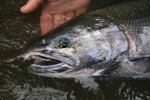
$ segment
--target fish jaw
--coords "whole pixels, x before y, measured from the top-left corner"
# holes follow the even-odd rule
[[[104,69],[98,69],[88,66],[82,66],[82,65],[79,59],[80,59],[79,57],[75,55],[75,50],[72,48],[58,49],[54,49],[47,47],[46,48],[40,49],[36,49],[29,52],[21,56],[26,60],[29,60],[34,59],[34,63],[29,66],[28,69],[29,72],[36,75],[48,77],[54,77],[65,78],[72,77],[89,76],[96,76],[101,74],[105,71],[105,67]]]
[[[53,49],[49,47],[44,47],[46,48],[38,49],[37,48],[20,56],[21,57],[26,61],[34,60],[34,63],[29,66],[30,73],[32,71],[30,70],[41,73],[46,73],[48,70],[48,72],[57,73],[66,73],[66,72],[82,68],[82,64],[81,66],[79,58],[75,55],[74,51],[75,52],[73,48],[57,49]]]
[[[78,68],[74,69],[76,68],[71,68],[68,70],[64,72],[58,72],[49,70],[49,67],[42,67],[37,65],[33,65],[29,67],[28,70],[30,73],[40,76],[48,77],[63,78],[70,78],[83,77],[87,77],[96,76],[103,75],[105,73],[106,69],[101,69],[97,70],[92,68]],[[61,70],[65,70],[66,67],[64,66],[69,66],[67,65],[61,65],[65,67],[64,68],[64,69]]]

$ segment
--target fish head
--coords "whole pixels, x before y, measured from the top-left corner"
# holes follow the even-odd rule
[[[31,42],[29,46],[27,46],[27,50],[20,56],[25,60],[35,59],[34,60],[34,61],[28,68],[31,73],[38,75],[52,77],[70,77],[83,76],[87,76],[96,75],[104,72],[106,69],[103,65],[111,60],[113,54],[112,49],[111,43],[109,42],[105,35],[104,37],[103,31],[100,31],[100,29],[94,29],[84,23],[81,23],[73,24],[73,26],[70,26],[58,31],[58,30],[53,33]]]

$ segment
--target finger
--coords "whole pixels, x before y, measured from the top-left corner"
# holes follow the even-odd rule
[[[54,24],[53,29],[65,23],[65,18],[66,16],[62,14],[56,14],[58,15],[54,15]]]
[[[35,10],[36,9],[42,4],[43,0],[28,0],[27,4],[26,4],[20,8],[20,11],[23,13],[29,13]]]
[[[72,11],[77,9],[78,8],[84,7],[88,7],[90,0],[73,0],[67,3],[64,3],[55,9],[51,10],[50,14],[51,13],[64,13]],[[71,6],[70,7],[70,5],[71,5]]]
[[[69,21],[75,17],[75,15],[74,11],[70,11],[72,12],[69,12],[66,14],[65,21]]]
[[[44,35],[53,29],[53,24],[54,20],[53,15],[52,17],[49,13],[43,12],[40,18],[40,23],[41,31],[42,35]]]
[[[60,6],[65,4],[69,2],[70,1],[72,0],[60,0],[54,1],[50,0],[45,4],[44,9],[44,11],[51,12],[51,14],[55,14],[54,12],[56,12],[54,10],[57,8],[61,7]],[[53,10],[53,13],[52,12]]]
[[[66,14],[60,14],[54,15],[54,20],[53,29],[54,29],[67,22],[75,17],[76,17],[86,12],[87,8],[83,7],[84,8],[81,8],[75,11],[75,14],[73,11],[69,12]]]

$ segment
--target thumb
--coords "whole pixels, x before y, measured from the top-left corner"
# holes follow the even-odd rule
[[[28,0],[28,1],[25,5],[20,8],[20,11],[23,13],[29,13],[33,11],[39,7],[43,2],[45,0]]]

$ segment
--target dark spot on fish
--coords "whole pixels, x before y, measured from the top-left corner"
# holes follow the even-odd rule
[[[66,67],[62,67],[64,68],[61,68],[53,71],[57,71],[55,72],[60,73],[68,70],[70,68]]]
[[[58,47],[61,48],[67,48],[69,46],[70,42],[68,38],[62,38],[59,40],[59,44]]]
[[[43,66],[53,65],[61,63],[61,61],[54,59],[52,59],[48,61],[39,62],[39,65],[45,65]]]
[[[82,62],[82,66],[86,66],[87,67],[93,65],[95,62],[93,58],[89,55],[85,55],[79,60]]]

